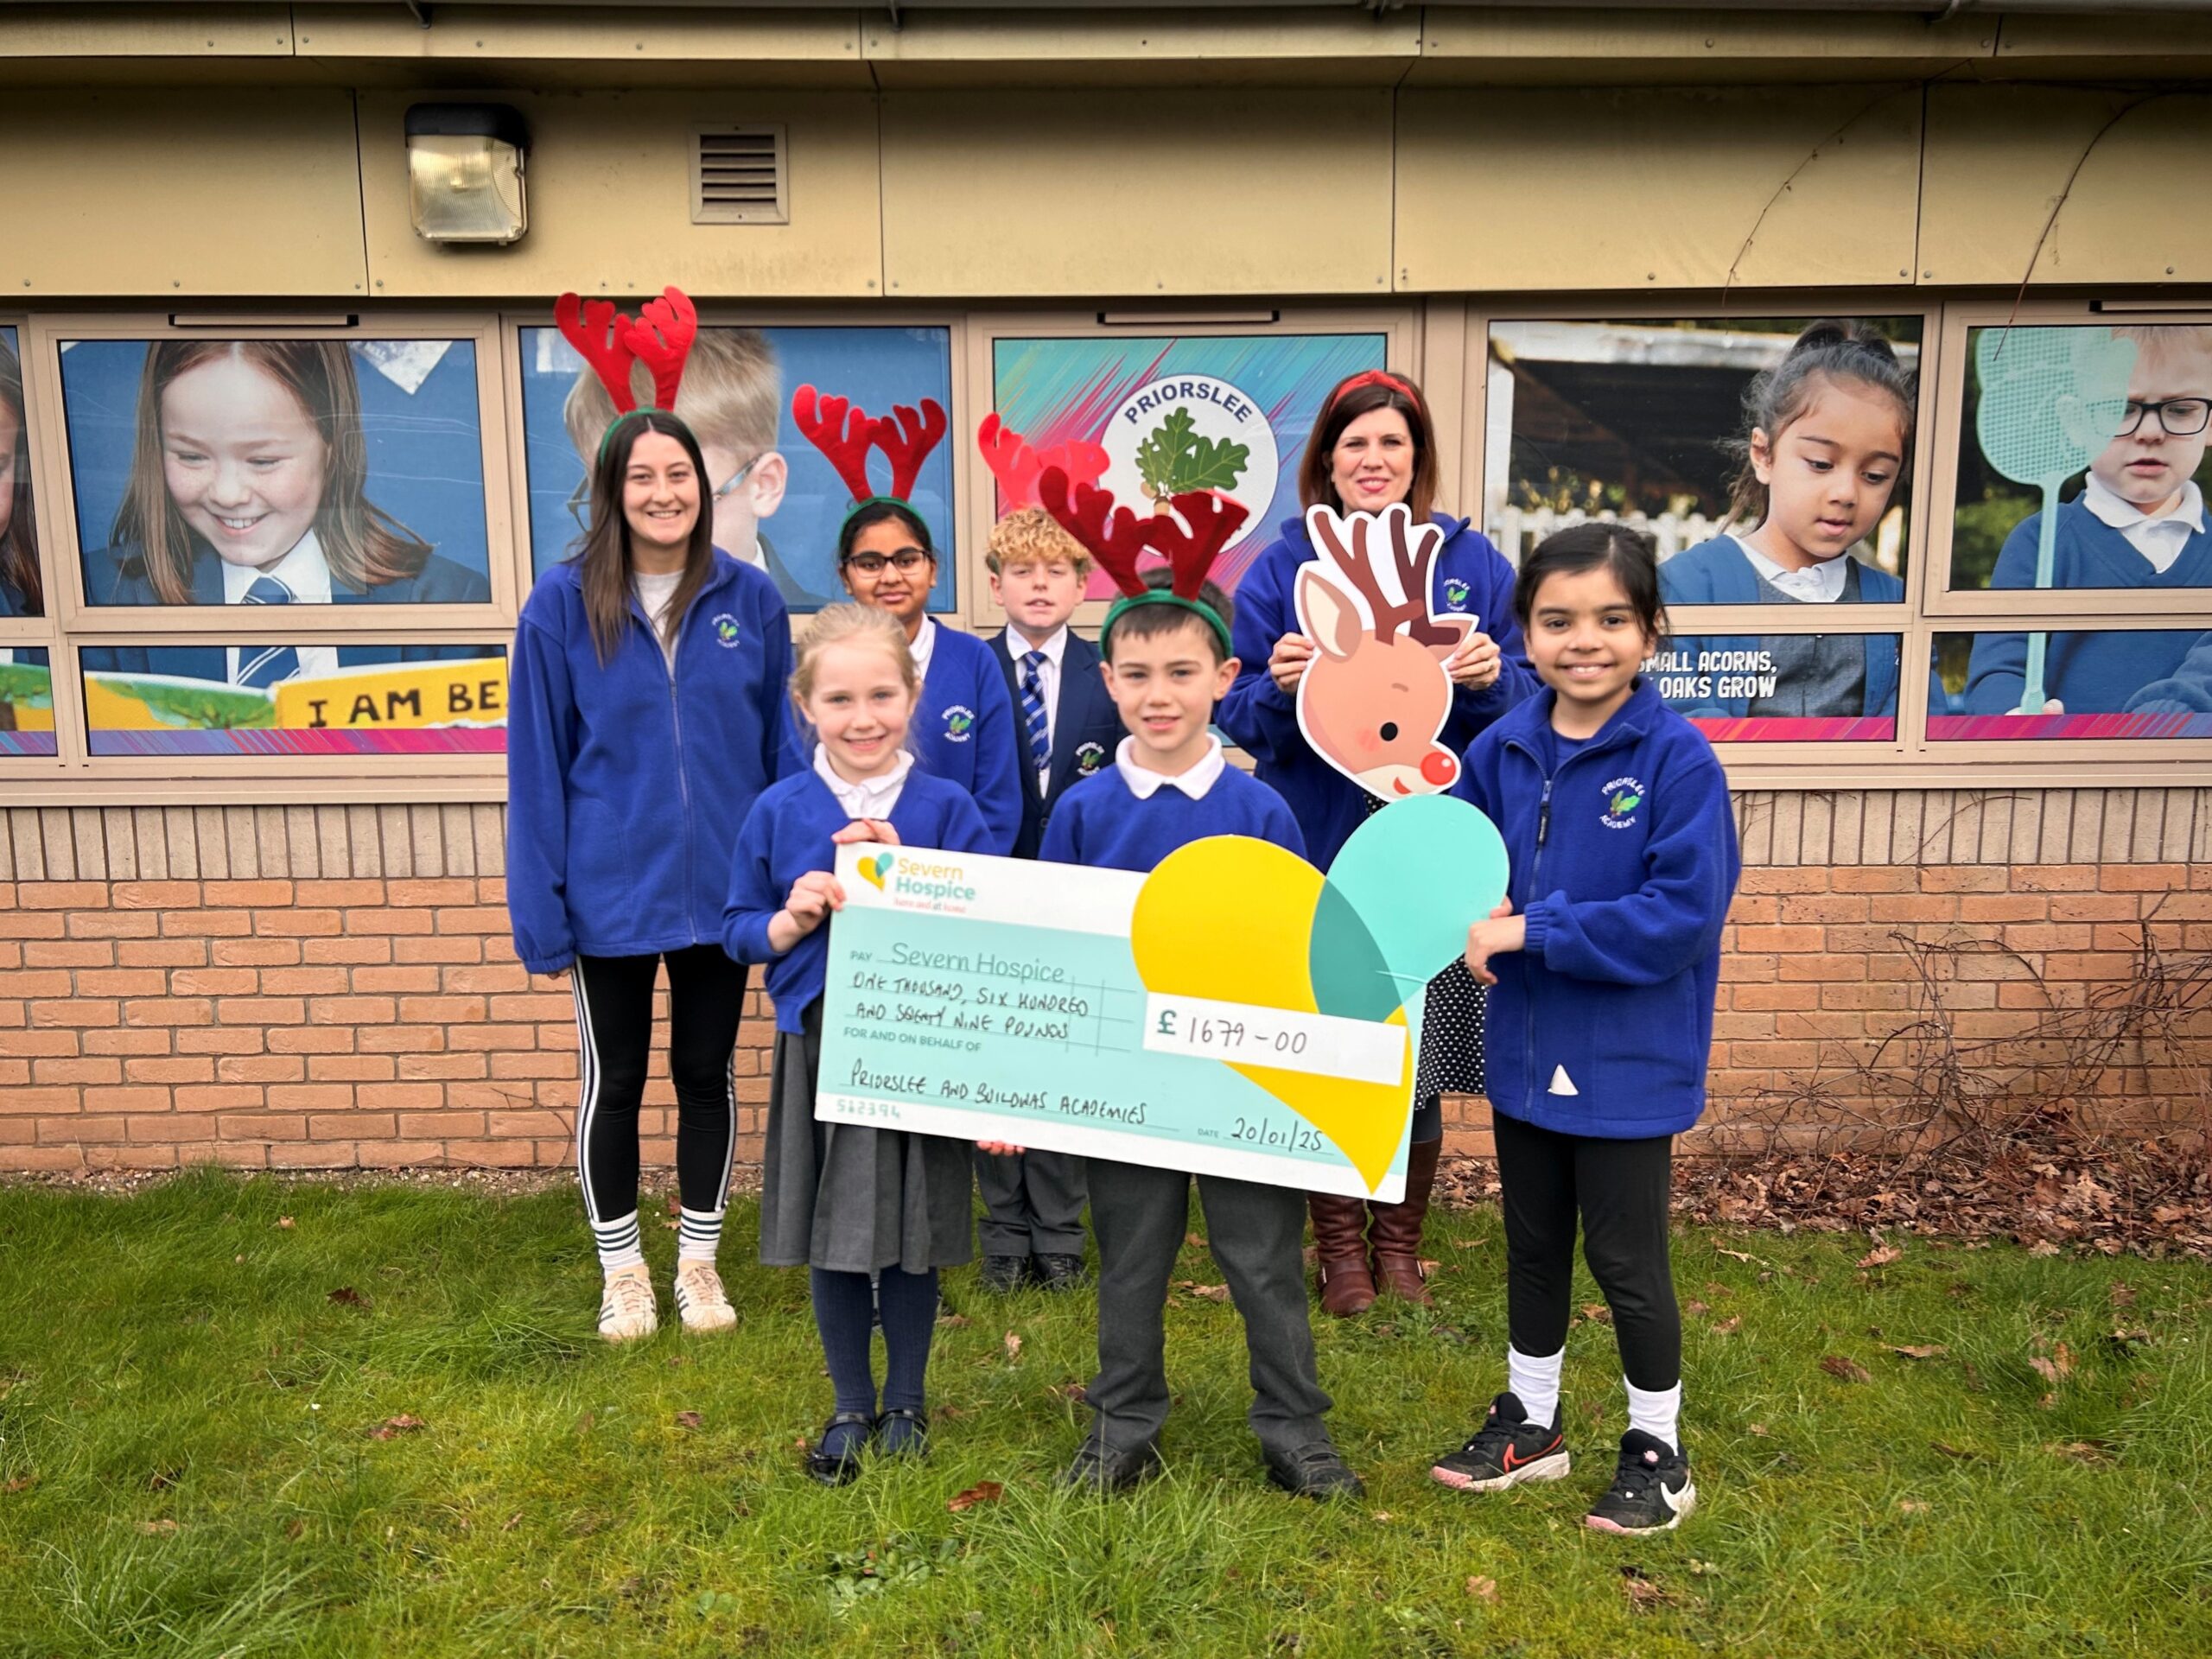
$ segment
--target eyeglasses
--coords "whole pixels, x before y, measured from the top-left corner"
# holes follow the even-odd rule
[[[2164,432],[2173,436],[2190,436],[2204,432],[2212,418],[2212,401],[2201,397],[2187,397],[2153,402],[2126,401],[2117,435],[2131,435],[2138,430],[2145,416],[2154,412]]]
[[[591,474],[588,471],[572,490],[564,504],[565,509],[581,530],[589,530],[588,512],[591,487]],[[725,483],[713,490],[709,499],[709,509],[733,493],[749,476],[765,456],[757,455],[736,471]]]
[[[903,575],[909,575],[933,562],[933,555],[918,548],[909,547],[899,550],[888,556],[874,551],[862,552],[851,555],[845,561],[845,568],[871,577],[880,576],[888,564]]]

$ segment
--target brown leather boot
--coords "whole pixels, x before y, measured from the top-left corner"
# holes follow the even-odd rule
[[[1369,1207],[1363,1199],[1309,1192],[1308,1203],[1317,1248],[1317,1286],[1323,1311],[1337,1318],[1352,1317],[1366,1311],[1376,1300],[1376,1291],[1367,1258],[1365,1234]]]
[[[1409,1147],[1404,1200],[1397,1204],[1374,1204],[1370,1236],[1374,1259],[1374,1275],[1383,1291],[1423,1306],[1433,1305],[1420,1266],[1421,1243],[1441,1148],[1441,1137]]]

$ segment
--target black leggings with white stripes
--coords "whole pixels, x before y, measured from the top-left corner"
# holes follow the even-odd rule
[[[577,958],[574,976],[581,1048],[581,1072],[577,1119],[578,1165],[588,1214],[595,1224],[620,1219],[637,1209],[640,1160],[639,1117],[650,1055],[655,982],[662,956]],[[746,985],[746,968],[732,961],[719,945],[701,945],[668,951],[671,1073],[678,1107],[677,1154],[681,1203],[686,1210],[718,1213],[725,1205],[734,1141],[734,1050]]]

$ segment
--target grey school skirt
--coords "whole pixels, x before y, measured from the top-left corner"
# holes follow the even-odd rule
[[[963,1264],[973,1258],[971,1142],[814,1119],[814,1097],[820,1059],[822,1004],[818,999],[804,1012],[802,1033],[777,1033],[765,1151],[760,1260],[767,1266],[805,1266],[835,1271],[875,1273],[894,1267],[911,1273]]]

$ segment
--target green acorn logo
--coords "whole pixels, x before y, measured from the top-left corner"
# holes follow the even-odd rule
[[[1634,811],[1642,801],[1642,795],[1630,789],[1624,789],[1616,791],[1611,798],[1608,809],[1611,817],[1624,818]]]

